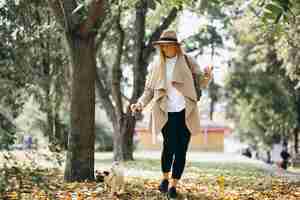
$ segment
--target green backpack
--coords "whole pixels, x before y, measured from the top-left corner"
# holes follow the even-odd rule
[[[194,86],[196,91],[197,99],[197,101],[200,101],[202,95],[202,91],[200,87],[200,76],[196,74],[194,69],[193,65],[190,64],[189,60],[187,55],[184,55],[186,62],[192,73],[193,78],[194,82]]]

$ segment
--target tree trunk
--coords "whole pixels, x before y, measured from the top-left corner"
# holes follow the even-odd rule
[[[215,103],[214,99],[211,99],[210,106],[210,120],[213,120],[214,109]]]
[[[299,152],[299,130],[300,129],[296,128],[294,130],[294,150],[297,155]]]
[[[118,122],[113,122],[114,133],[113,136],[113,160],[116,161],[120,161],[124,160],[123,156],[122,141],[122,135],[120,130],[120,126]]]
[[[65,144],[64,146],[65,143],[64,138],[65,140],[63,133],[61,123],[59,118],[59,114],[56,112],[54,115],[54,131],[55,137],[58,142],[58,143],[60,146],[60,147],[64,148]]]
[[[123,151],[123,158],[125,161],[134,160],[133,156],[134,148],[133,139],[135,126],[136,122],[135,118],[131,116],[131,112],[129,110],[129,106],[127,109],[126,115],[125,113],[124,118],[122,121],[122,125],[121,129],[122,135],[123,140],[122,138],[123,145],[122,143]]]
[[[105,0],[94,0],[86,1],[87,12],[82,9],[74,13],[80,2],[73,0],[52,0],[48,2],[56,18],[56,20],[63,28],[67,40],[70,58],[72,64],[71,71],[71,117],[70,123],[71,127],[68,138],[67,154],[64,177],[65,181],[75,181],[94,180],[94,163],[95,141],[95,83],[96,73],[95,40],[97,33],[103,22],[105,15],[105,4],[109,2]]]
[[[267,163],[270,164],[271,162],[271,152],[269,151],[267,151]]]
[[[294,131],[294,136],[295,144],[294,149],[296,154],[300,153],[299,152],[299,135],[300,119],[300,97],[298,93],[297,92],[296,90],[295,95],[296,102],[297,112],[297,126]],[[294,89],[293,91],[295,91]]]
[[[135,24],[136,31],[135,36],[135,44],[134,57],[133,72],[134,70],[133,77],[134,81],[133,82],[133,92],[131,100],[135,102],[138,98],[143,92],[145,82],[145,78],[147,70],[147,62],[145,59],[143,52],[145,45],[144,37],[145,35],[146,24],[147,6],[147,2],[144,0],[137,2],[135,17],[136,17]]]
[[[143,91],[145,82],[145,78],[147,70],[147,63],[148,61],[144,53],[145,47],[145,40],[144,42],[145,31],[146,17],[148,9],[147,5],[147,1],[143,0],[137,3],[135,13],[136,18],[135,23],[136,30],[135,35],[135,44],[133,70],[134,77],[133,78],[133,92],[132,96],[130,100],[130,104],[136,101]],[[122,141],[123,159],[126,161],[133,160],[133,135],[135,124],[136,123],[135,118],[131,116],[131,113],[128,106],[125,114],[122,115],[121,128]],[[148,55],[150,57],[150,50]]]
[[[54,130],[53,123],[54,122],[52,108],[51,99],[50,95],[48,91],[46,91],[47,93],[45,104],[47,105],[44,105],[45,107],[46,114],[47,118],[47,131],[46,133],[49,139],[49,143],[50,143],[54,142],[55,138],[53,132],[54,134]]]
[[[209,88],[209,96],[211,100],[210,103],[210,111],[209,109],[210,120],[213,120],[213,116],[215,111],[215,105],[218,100],[218,86],[215,84],[214,79],[215,78],[212,78]]]
[[[97,92],[100,98],[101,102],[108,117],[112,123],[113,129],[113,159],[114,161],[118,161],[123,160],[122,145],[122,141],[120,127],[120,117],[116,115],[115,108],[111,101],[109,97],[110,96],[110,92],[106,85],[105,84],[105,79],[103,74],[97,73],[96,74],[96,86]]]
[[[81,38],[74,36],[68,39],[69,50],[71,54],[72,68],[72,83],[71,114],[71,129],[69,133],[67,154],[64,179],[67,181],[75,181],[94,180],[94,162],[95,140],[95,78],[96,70],[95,47],[95,37],[92,36]]]

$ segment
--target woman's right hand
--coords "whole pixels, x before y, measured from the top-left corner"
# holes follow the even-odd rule
[[[208,65],[204,68],[204,75],[208,77],[211,77],[212,76],[213,66],[210,64]]]
[[[134,104],[131,104],[130,108],[132,112],[132,113],[141,112],[143,108],[143,106],[141,102],[138,102]]]

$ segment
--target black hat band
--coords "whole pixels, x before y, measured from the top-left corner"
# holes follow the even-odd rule
[[[166,37],[162,37],[161,39],[160,37],[160,41],[172,41],[177,42],[179,41],[175,38]]]

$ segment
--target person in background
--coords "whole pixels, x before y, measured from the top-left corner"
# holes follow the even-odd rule
[[[291,156],[288,152],[287,146],[285,146],[282,151],[281,154],[280,153],[282,159],[281,166],[283,169],[287,170],[290,156]]]
[[[251,151],[249,147],[248,146],[242,154],[243,155],[249,158],[253,157],[252,156],[252,155]]]
[[[282,166],[281,166],[283,159],[282,161],[281,153],[283,149],[283,147],[280,141],[279,143],[277,143],[273,144],[271,152],[271,159],[274,164],[275,164],[279,174],[282,174],[283,170],[282,171]]]

